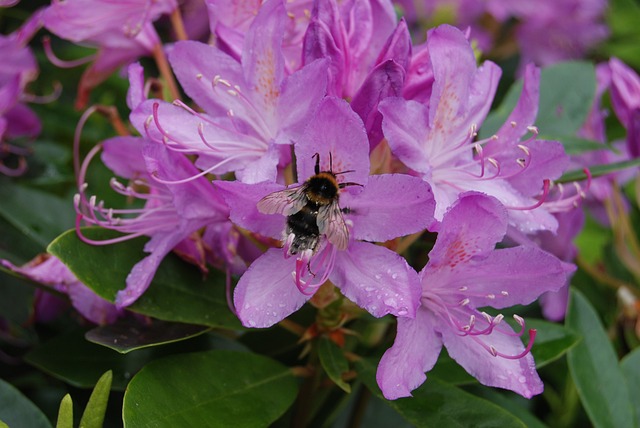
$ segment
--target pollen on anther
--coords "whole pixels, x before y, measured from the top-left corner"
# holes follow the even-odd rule
[[[511,120],[510,125],[515,128],[517,126],[517,122],[516,121],[512,121]]]
[[[467,291],[468,289],[468,287],[466,286],[462,286],[457,290],[462,291]]]
[[[495,299],[496,295],[495,297],[495,294],[488,294],[485,296],[489,299]]]
[[[470,299],[466,298],[462,300],[459,303],[460,306],[465,306],[469,304],[470,303]]]
[[[200,73],[197,73],[196,76],[197,79],[202,79],[203,77],[204,76]]]
[[[509,293],[506,291],[501,291],[501,294],[504,296],[509,296]]]

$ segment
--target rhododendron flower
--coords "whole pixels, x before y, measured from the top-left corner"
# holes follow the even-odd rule
[[[36,114],[23,103],[33,98],[25,93],[26,86],[38,76],[38,68],[36,60],[27,44],[40,25],[40,13],[36,12],[18,31],[6,36],[0,35],[0,50],[3,59],[0,63],[0,173],[11,176],[18,176],[26,171],[26,163],[25,156],[29,153],[29,149],[23,145],[14,144],[12,140],[23,138],[32,139],[39,135],[41,128],[41,124]],[[11,165],[6,162],[12,157],[17,159],[17,165]]]
[[[151,100],[144,103],[132,114],[132,121],[139,131],[175,150],[197,155],[196,165],[203,171],[218,174],[234,171],[240,180],[250,183],[276,179],[278,165],[283,166],[290,161],[290,144],[299,138],[326,90],[326,60],[315,61],[290,76],[286,76],[281,45],[286,17],[285,8],[280,0],[271,0],[262,5],[245,38],[245,46],[241,63],[214,47],[196,42],[177,42],[170,56],[170,61],[177,76],[186,92],[206,113],[200,113],[179,102],[174,105]]]
[[[161,49],[160,39],[152,23],[162,15],[171,13],[177,6],[176,0],[162,0],[158,1],[136,0],[119,1],[107,0],[66,0],[64,1],[55,1],[46,10],[43,17],[44,26],[51,32],[64,39],[77,43],[86,43],[99,49],[94,62],[84,73],[79,84],[78,106],[82,107],[86,104],[90,90],[102,82],[118,68],[134,61],[140,57],[152,54],[155,49]]]
[[[550,65],[564,60],[580,58],[584,56],[588,50],[606,38],[610,32],[604,22],[604,16],[607,5],[606,0],[545,0],[534,2],[515,2],[507,0],[493,0],[492,4],[501,3],[511,16],[516,17],[519,21],[516,32],[521,55],[521,65],[532,62],[540,66]]]
[[[326,280],[330,280],[347,297],[377,317],[390,313],[413,318],[419,294],[417,275],[397,253],[371,242],[385,241],[421,230],[432,221],[433,199],[428,185],[416,177],[394,174],[369,176],[368,142],[362,122],[344,101],[329,96],[322,103],[303,137],[295,146],[298,176],[301,182],[315,175],[315,160],[320,159],[320,171],[332,171],[338,183],[352,184],[339,189],[337,200],[339,210],[325,228],[340,228],[342,216],[347,227],[346,235],[324,232],[318,219],[319,244],[298,253],[291,249],[292,236],[284,236],[285,249],[272,248],[254,262],[240,279],[234,293],[234,301],[239,318],[246,327],[267,327],[281,320],[304,304]],[[266,215],[258,211],[257,204],[263,197],[284,189],[281,185],[273,183],[248,184],[222,181],[217,183],[230,207],[232,220],[242,227],[279,240],[285,232],[287,198],[282,199],[282,209],[272,210],[273,214]],[[297,186],[288,188],[287,192],[299,191]]]
[[[3,266],[34,281],[47,286],[59,292],[68,296],[74,308],[83,316],[90,321],[97,324],[111,324],[123,313],[116,306],[96,294],[77,279],[69,269],[58,258],[44,253],[20,268],[5,260],[0,260]],[[50,312],[53,308],[40,306],[39,311]],[[59,303],[48,300],[49,305]]]
[[[305,36],[303,56],[305,63],[321,58],[330,58],[328,93],[350,100],[352,109],[363,119],[372,149],[383,139],[381,126],[382,118],[378,110],[379,101],[390,96],[401,96],[406,73],[410,63],[412,46],[411,39],[406,23],[402,19],[398,25],[389,0],[377,0],[338,2],[334,0],[315,2],[310,24]]]
[[[82,235],[81,229],[77,228],[80,238],[89,243],[103,245],[139,236],[151,236],[143,250],[150,254],[135,265],[126,280],[126,288],[118,292],[115,303],[119,307],[129,306],[139,298],[149,286],[160,263],[167,254],[176,248],[184,257],[195,262],[205,269],[205,247],[197,231],[212,225],[215,229],[204,234],[211,239],[226,241],[232,237],[218,235],[229,231],[216,227],[228,221],[228,209],[209,181],[202,177],[191,179],[197,173],[192,163],[183,155],[167,150],[163,146],[134,137],[116,137],[102,143],[104,150],[102,157],[104,163],[119,176],[131,180],[128,186],[113,179],[110,186],[118,193],[145,201],[144,208],[119,209],[107,208],[94,197],[86,198],[86,183],[81,186],[81,194],[77,195],[75,201],[79,226],[81,222],[123,232],[125,236],[107,241],[94,241]],[[89,154],[84,164],[78,181],[83,184],[88,164],[93,154]],[[175,184],[163,184],[151,177],[156,176]]]
[[[489,139],[476,142],[475,137],[491,105],[500,74],[498,66],[488,61],[478,68],[473,53],[464,34],[454,27],[444,25],[428,32],[427,49],[433,73],[433,86],[429,100],[424,104],[415,101],[392,97],[382,100],[379,108],[383,116],[382,128],[393,153],[406,165],[430,183],[436,199],[436,220],[442,220],[444,213],[464,191],[475,190],[497,197],[509,210],[510,224],[525,233],[541,230],[555,230],[558,224],[550,212],[541,207],[548,192],[550,181],[559,177],[567,165],[568,160],[561,143],[536,139],[537,132],[532,126],[537,113],[539,90],[539,70],[528,66],[520,100],[503,126]],[[520,140],[529,130],[534,134],[524,142]]]
[[[383,356],[378,367],[377,381],[385,397],[391,399],[410,396],[412,391],[425,381],[427,372],[434,366],[443,345],[447,348],[448,354],[484,385],[509,389],[529,398],[542,392],[543,385],[536,372],[534,360],[529,352],[535,336],[535,330],[529,330],[529,344],[525,349],[520,338],[525,330],[524,319],[513,316],[521,328],[517,333],[504,321],[502,315],[492,316],[477,309],[489,306],[499,309],[519,304],[530,304],[544,291],[555,291],[565,284],[566,275],[575,269],[532,245],[495,250],[495,245],[502,240],[507,230],[508,219],[507,212],[496,199],[474,192],[462,194],[445,214],[435,245],[429,254],[429,261],[419,275],[422,282],[421,304],[414,319],[398,317],[397,335],[393,345]]]
[[[249,2],[240,2],[233,0],[206,0],[206,4],[209,11],[210,19],[211,33],[217,35],[216,44],[220,49],[239,60],[242,58],[245,37],[249,30],[260,9],[266,1],[260,0]],[[285,30],[282,45],[286,69],[290,73],[301,67],[302,44],[303,38],[308,26],[314,0],[287,0],[284,4],[288,18],[285,22]]]
[[[630,156],[635,157],[640,157],[640,77],[633,69],[629,67],[617,58],[611,58],[608,63],[608,67],[610,71],[611,84],[610,91],[612,105],[616,115],[626,130],[627,132],[627,150]]]

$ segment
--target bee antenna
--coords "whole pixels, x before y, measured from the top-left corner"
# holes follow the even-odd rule
[[[333,153],[329,152],[330,162],[330,166],[329,170],[332,174],[333,173],[332,162],[332,154]]]
[[[319,159],[320,157],[319,153],[315,153],[312,157],[313,159],[314,157],[316,161],[315,164],[315,173],[316,175],[320,173]]]

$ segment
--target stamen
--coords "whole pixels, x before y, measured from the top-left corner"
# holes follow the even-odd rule
[[[541,196],[539,201],[532,205],[527,207],[505,206],[506,208],[516,210],[532,210],[539,207],[544,204],[546,199],[549,194],[550,184],[550,180],[546,178],[543,182],[543,192]]]
[[[51,41],[49,36],[44,36],[42,40],[45,55],[50,62],[56,66],[62,68],[72,68],[86,64],[93,61],[97,58],[98,54],[93,54],[83,58],[71,61],[63,60],[56,56],[52,49],[51,45]]]

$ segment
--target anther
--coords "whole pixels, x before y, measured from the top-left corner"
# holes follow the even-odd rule
[[[515,121],[511,121],[510,124],[514,129],[517,125],[517,122]]]
[[[470,302],[471,301],[467,298],[464,299],[459,302],[460,307],[461,306],[465,306],[469,304]]]

